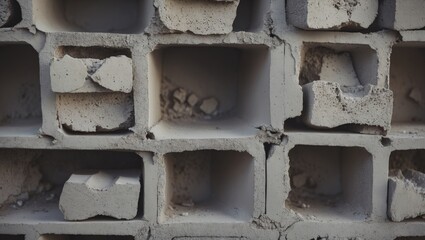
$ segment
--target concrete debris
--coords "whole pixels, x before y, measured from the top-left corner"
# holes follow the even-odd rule
[[[200,110],[206,114],[211,115],[215,113],[218,107],[218,103],[217,99],[213,98],[208,98],[203,100],[200,106]]]
[[[187,94],[185,90],[181,88],[179,88],[175,90],[173,94],[174,99],[175,99],[180,103],[184,103],[186,100],[186,96]]]
[[[423,103],[423,99],[421,91],[417,88],[414,88],[410,90],[409,94],[409,98],[416,103],[420,105],[421,104]]]
[[[425,214],[425,174],[421,172],[411,169],[393,171],[389,178],[388,193],[388,215],[392,221],[399,222],[408,219],[424,216]]]
[[[354,67],[351,55],[349,52],[337,52],[332,49],[321,47],[314,47],[308,49],[305,55],[303,64],[300,75],[300,84],[302,85],[319,80],[339,83],[342,86],[356,86],[361,85]]]
[[[77,94],[60,94],[57,98],[57,110],[59,123],[69,130],[80,132],[108,132],[120,130],[126,130],[134,125],[134,109],[132,95],[119,92],[115,93]]]
[[[163,119],[170,120],[184,120],[207,119],[211,119],[219,114],[219,103],[217,99],[213,97],[200,100],[197,94],[189,91],[180,87],[175,86],[169,79],[164,79],[162,86],[161,95],[161,108]]]
[[[73,174],[65,184],[59,202],[59,206],[66,220],[84,220],[99,215],[104,216],[108,216],[119,219],[133,219],[137,214],[140,190],[141,187],[139,179],[140,175],[140,170],[101,170],[97,171],[92,171],[77,173]]]
[[[322,81],[315,81],[303,86],[303,90],[305,99],[305,108],[303,114],[303,122],[310,126],[317,128],[332,128],[348,124],[354,124],[380,127],[386,132],[390,127],[392,112],[393,95],[391,90],[370,85],[351,87],[342,87],[337,83]]]
[[[102,60],[89,58],[74,58],[66,54],[64,57],[59,59],[55,58],[53,60],[50,67],[50,73],[52,89],[54,92],[61,93],[83,93],[112,91],[117,92],[129,93],[132,91],[133,83],[133,67],[131,59],[123,55],[110,57]]]
[[[231,32],[233,23],[236,17],[237,8],[239,4],[239,0],[225,1],[204,1],[182,0],[156,0],[159,12],[160,19],[167,28],[171,30],[183,32],[190,32],[201,35],[216,34],[226,34]]]
[[[194,93],[190,94],[188,98],[187,99],[187,103],[192,107],[193,107],[197,104],[199,99],[196,94],[192,94]]]
[[[366,29],[373,23],[378,14],[378,1],[362,0],[335,0],[331,1],[315,0],[289,0],[287,3],[287,13],[289,22],[299,28],[310,30],[333,30],[338,29],[351,30]]]

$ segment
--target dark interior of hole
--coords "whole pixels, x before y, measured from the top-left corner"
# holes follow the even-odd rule
[[[15,26],[16,25],[22,21],[22,13],[21,8],[19,4],[16,0],[11,0],[12,6],[12,12],[10,17],[6,23],[6,24],[3,25],[2,28],[6,28]]]
[[[75,58],[87,58],[104,59],[109,57],[114,56],[124,55],[130,58],[131,58],[131,53],[130,49],[122,48],[97,47],[86,47],[64,46],[60,46],[62,47],[58,47],[55,53],[56,57],[62,57],[67,54],[68,55]]]
[[[23,235],[10,235],[0,234],[0,239],[3,240],[25,240],[25,236]]]
[[[15,120],[25,120],[36,119],[41,121],[41,101],[39,75],[39,60],[38,53],[30,44],[19,44],[3,43],[0,47],[0,75],[2,79],[1,86],[2,91],[0,95],[0,120],[4,123],[9,123]]]
[[[253,2],[257,0],[241,0],[237,9],[237,14],[235,20],[233,24],[233,31],[247,31],[250,29],[252,22],[251,24],[251,19],[253,16],[253,11],[255,11],[254,7],[253,6]],[[264,0],[260,0],[258,1],[262,1]]]
[[[134,236],[127,236],[107,235],[103,236],[101,235],[43,235],[43,236],[42,240],[134,240]]]
[[[42,174],[43,178],[42,180],[49,182],[54,185],[61,187],[69,178],[73,173],[79,170],[100,169],[142,169],[143,165],[141,157],[134,153],[128,152],[106,151],[82,151],[66,150],[62,151],[56,150],[44,151],[37,157],[36,162],[39,166],[39,169]]]
[[[425,150],[403,150],[399,151],[396,151],[391,153],[390,157],[389,166],[389,170],[401,170],[412,169],[425,173]]]

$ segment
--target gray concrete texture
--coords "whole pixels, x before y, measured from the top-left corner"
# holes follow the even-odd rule
[[[0,239],[45,240],[113,240],[172,239],[176,240],[291,239],[425,239],[425,24],[425,0],[121,0],[0,0]]]

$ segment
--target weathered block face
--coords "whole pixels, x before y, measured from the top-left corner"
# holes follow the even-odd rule
[[[425,238],[424,164],[425,153],[425,0],[0,0],[0,240],[202,240],[313,239],[341,240],[358,239],[384,240]]]

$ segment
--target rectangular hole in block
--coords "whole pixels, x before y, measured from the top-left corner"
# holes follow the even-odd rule
[[[367,45],[355,44],[323,43],[304,43],[301,54],[301,63],[298,79],[301,86],[317,81],[323,81],[330,82],[337,85],[345,95],[350,96],[354,99],[360,99],[368,94],[367,85],[377,85],[378,77],[378,59],[376,51]],[[337,123],[329,124],[330,128],[325,124],[316,123],[316,125],[308,123],[310,118],[309,113],[306,109],[312,108],[312,104],[306,94],[310,88],[303,89],[304,97],[303,115],[299,117],[288,119],[285,123],[286,130],[302,130],[314,128],[321,130],[352,131],[356,132],[366,124],[359,124],[343,122],[339,125]],[[383,132],[382,126],[373,126],[369,126],[371,132]],[[345,111],[343,107],[338,111]],[[333,106],[336,112],[338,107]],[[329,114],[330,120],[333,115]]]
[[[84,62],[87,68],[84,84],[79,88],[70,92],[58,92],[56,100],[59,125],[67,134],[92,134],[97,133],[126,134],[130,133],[129,129],[135,125],[134,112],[134,103],[132,89],[134,79],[130,79],[130,83],[123,82],[120,86],[114,79],[114,85],[103,85],[98,82],[94,81],[92,75],[101,70],[108,60],[119,58],[129,58],[131,62],[132,55],[130,49],[124,48],[96,47],[98,46],[87,47],[65,46],[60,46],[55,51],[55,59],[61,60],[65,57],[70,57]],[[125,92],[118,90],[124,86],[128,88],[129,83],[132,86]],[[133,70],[129,69],[132,78]],[[124,78],[124,73],[118,77]],[[58,81],[51,76],[52,80]],[[110,73],[108,78],[112,78]],[[62,85],[67,85],[63,82]]]
[[[139,170],[142,174],[143,170],[143,159],[138,154],[131,152],[111,151],[77,150],[28,150],[0,149],[0,177],[0,187],[2,190],[0,197],[0,222],[16,221],[20,222],[31,221],[64,221],[64,216],[59,207],[59,200],[64,185],[71,175],[82,171],[101,170]],[[140,219],[143,215],[143,189],[141,186],[138,206],[138,213],[135,219]],[[103,216],[96,216],[88,220],[117,220],[114,218]],[[143,187],[143,175],[140,180]],[[82,201],[81,205],[86,204]]]
[[[305,145],[298,145],[289,152],[290,167],[289,172],[291,190],[286,201],[286,206],[306,217],[311,216],[326,219],[332,219],[336,218],[350,220],[366,220],[371,213],[372,207],[372,170],[372,156],[365,149],[357,147],[303,146]]]
[[[25,235],[14,235],[0,234],[0,239],[3,240],[25,240]]]
[[[167,138],[174,137],[178,138],[209,137],[229,137],[253,135],[256,131],[256,127],[270,124],[270,56],[269,49],[264,46],[250,46],[246,47],[230,46],[160,46],[149,55],[149,126],[155,126],[152,130],[156,138]]]
[[[415,45],[397,45],[393,48],[391,56],[390,79],[390,88],[394,94],[392,125],[392,132],[401,133],[425,133],[425,98],[423,97],[425,94],[425,70],[422,66],[425,62],[425,45]]]
[[[241,0],[238,7],[236,16],[235,20],[233,24],[233,31],[236,32],[240,31],[251,32],[258,32],[263,30],[265,23],[265,19],[266,15],[270,8],[270,1],[256,0]]]
[[[38,240],[132,240],[136,239],[132,236],[128,236],[108,235],[76,235],[50,234],[46,234],[39,237]]]
[[[41,110],[40,84],[39,77],[39,58],[38,53],[31,45],[24,43],[0,43],[0,71],[2,82],[1,81],[0,108],[0,135],[7,134],[5,135],[38,134],[38,130],[41,126],[41,121],[42,117]]]
[[[254,179],[254,161],[252,156],[245,152],[206,150],[205,150],[178,153],[169,153],[164,156],[166,174],[165,193],[165,205],[161,215],[161,221],[172,222],[230,222],[247,221],[251,219],[253,213]]]
[[[122,0],[119,5],[113,0],[33,0],[35,25],[41,30],[47,32],[96,32],[119,33],[141,33],[148,26],[150,19],[153,16],[154,8],[151,0]]]

